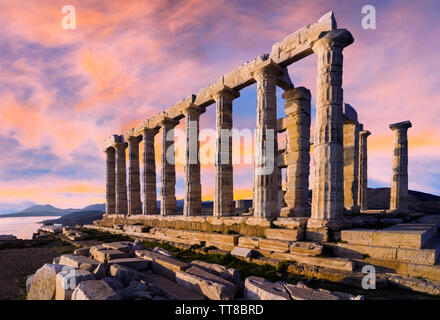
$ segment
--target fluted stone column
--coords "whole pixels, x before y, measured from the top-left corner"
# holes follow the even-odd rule
[[[354,40],[350,32],[344,29],[336,29],[329,32],[312,44],[312,48],[318,57],[318,64],[316,114],[316,124],[314,136],[314,174],[311,218],[308,222],[308,229],[310,229],[310,237],[315,231],[322,241],[327,239],[329,229],[337,229],[341,225],[337,222],[343,213],[344,203],[343,162],[343,126],[342,109],[343,97],[342,82],[343,48],[351,44]]]
[[[257,83],[257,114],[256,129],[255,150],[253,202],[254,217],[271,219],[279,216],[278,197],[278,176],[275,169],[277,152],[277,124],[276,85],[277,77],[281,74],[282,70],[279,66],[269,60],[267,65],[253,72],[253,76]]]
[[[390,200],[390,211],[400,213],[408,213],[408,145],[407,130],[412,127],[411,121],[405,121],[399,123],[391,124],[390,127],[394,132],[394,153],[392,165],[392,176]]]
[[[156,168],[154,138],[158,131],[157,129],[145,128],[142,133],[143,139],[143,215],[152,215],[157,214],[157,203],[156,180]]]
[[[180,122],[169,118],[164,118],[160,123],[162,130],[162,148],[161,161],[162,165],[161,174],[161,186],[160,193],[161,205],[160,214],[164,216],[167,215],[174,215],[177,213],[175,191],[176,176],[175,171],[175,158],[174,135],[174,128]]]
[[[185,160],[185,192],[183,214],[185,216],[199,216],[202,214],[201,207],[201,186],[199,152],[199,120],[200,116],[205,110],[194,105],[192,105],[183,111],[186,118],[186,137]]]
[[[284,92],[283,97],[286,101],[285,103],[287,143],[285,157],[287,158],[286,179],[286,193],[284,197],[286,207],[282,208],[280,215],[284,217],[299,216],[310,216],[310,206],[308,200],[309,177],[310,169],[310,145],[311,103],[311,94],[309,90],[303,87],[288,90]]]
[[[358,193],[359,175],[359,125],[357,121],[352,121],[346,120],[343,125],[343,135],[344,179],[344,208],[354,213],[359,211]]]
[[[116,171],[115,164],[115,149],[112,147],[110,147],[105,150],[106,154],[106,214],[111,215],[116,213],[116,176],[115,169]]]
[[[239,97],[239,93],[227,87],[225,87],[213,96],[216,103],[216,147],[215,170],[214,195],[213,215],[217,217],[226,216],[230,216],[234,214],[233,197],[233,175],[232,152],[232,137],[231,132],[233,125],[232,110],[232,102],[235,98]]]
[[[367,195],[368,191],[368,185],[367,162],[368,164],[367,155],[367,138],[371,133],[367,130],[363,130],[359,132],[359,179],[358,196],[358,200],[360,207],[360,211],[364,211],[368,209]]]
[[[138,215],[142,214],[141,202],[140,191],[140,178],[139,155],[139,149],[140,137],[134,136],[130,136],[127,138],[128,142],[129,156],[128,179],[128,215]]]
[[[126,215],[128,213],[127,196],[126,170],[126,153],[127,143],[121,141],[121,142],[115,144],[116,154],[116,214],[122,214]]]

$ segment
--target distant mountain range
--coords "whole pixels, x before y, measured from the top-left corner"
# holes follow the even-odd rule
[[[105,204],[93,204],[81,209],[76,209],[72,208],[66,209],[60,209],[48,204],[45,205],[35,205],[16,213],[13,213],[0,215],[0,218],[9,217],[20,217],[43,216],[62,216],[73,213],[77,212],[90,211],[100,211],[105,212]]]
[[[93,204],[81,209],[60,209],[48,204],[46,205],[35,205],[16,213],[6,214],[0,215],[0,218],[5,217],[19,217],[42,216],[61,216],[60,220],[67,221],[71,224],[78,223],[85,220],[92,220],[100,219],[105,211],[105,204]],[[409,203],[409,209],[415,211],[436,214],[440,214],[440,196],[410,190],[408,199]],[[385,209],[389,208],[390,188],[368,188],[368,209]],[[180,199],[176,201],[178,213],[182,213],[183,209],[184,200]],[[213,201],[204,201],[201,208],[212,210]],[[160,206],[160,201],[158,201],[158,209]],[[309,194],[311,201],[311,190]]]

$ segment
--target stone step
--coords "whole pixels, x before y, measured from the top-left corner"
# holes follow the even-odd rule
[[[406,224],[400,224],[384,229],[379,230],[377,229],[359,229],[341,230],[341,240],[350,244],[371,245],[385,247],[398,248],[421,249],[435,234],[438,228],[438,224],[415,224],[410,223]]]
[[[438,259],[440,251],[440,236],[437,235],[429,241],[427,245],[422,249],[399,248],[391,247],[346,243],[339,243],[335,246],[332,246],[333,251],[337,256],[360,259],[366,256],[376,259],[398,260],[399,261],[414,263],[428,265],[434,265]]]

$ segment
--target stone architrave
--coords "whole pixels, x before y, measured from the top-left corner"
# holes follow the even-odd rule
[[[195,105],[191,105],[183,111],[186,118],[186,136],[185,159],[185,190],[183,214],[185,216],[199,216],[202,214],[201,205],[201,186],[199,152],[199,120],[200,116],[205,110]]]
[[[407,213],[408,211],[408,143],[407,130],[412,127],[410,120],[389,125],[390,129],[394,131],[394,152],[392,164],[392,176],[390,200],[390,211],[398,213]]]
[[[143,215],[152,215],[157,214],[157,202],[156,179],[156,166],[155,155],[154,138],[159,130],[155,128],[153,129],[146,128],[142,131],[143,141],[143,208]]]
[[[129,165],[128,170],[128,215],[138,215],[142,214],[141,202],[140,189],[140,178],[139,155],[139,145],[141,138],[136,136],[130,136],[127,138],[128,142]]]
[[[286,130],[287,136],[286,153],[284,158],[288,158],[286,172],[286,192],[284,197],[284,201],[287,207],[282,208],[280,215],[284,217],[299,216],[310,216],[310,206],[308,200],[309,177],[310,169],[310,119],[311,107],[310,102],[311,98],[311,94],[309,90],[303,87],[286,90],[282,96],[286,100],[285,105],[286,120],[287,126]]]
[[[340,227],[339,218],[343,215],[344,203],[343,158],[343,95],[342,84],[343,48],[351,44],[354,40],[350,32],[345,29],[336,29],[327,33],[312,44],[312,48],[318,57],[318,64],[316,114],[316,124],[314,136],[314,174],[311,217],[308,222],[309,235],[316,233],[321,240],[327,240],[329,229],[336,229]]]
[[[165,117],[160,121],[160,125],[162,128],[162,148],[161,159],[162,167],[160,197],[160,214],[164,216],[170,215],[174,215],[177,213],[175,191],[176,176],[175,169],[175,157],[174,134],[174,128],[180,121]]]
[[[278,184],[279,177],[276,168],[276,157],[278,152],[277,137],[277,115],[276,92],[276,84],[278,76],[283,73],[283,69],[270,60],[266,60],[265,66],[258,67],[252,74],[257,83],[257,115],[255,141],[255,152],[253,198],[253,207],[254,217],[270,219],[275,218],[279,215],[278,196],[279,189]]]
[[[234,214],[233,199],[233,175],[232,152],[232,132],[233,122],[232,113],[233,107],[232,103],[235,98],[239,97],[239,93],[227,87],[223,87],[220,91],[213,95],[216,105],[216,147],[215,170],[214,200],[213,209],[213,215],[217,217],[230,216]]]
[[[360,211],[364,211],[368,209],[368,203],[367,199],[368,185],[367,162],[368,164],[367,155],[367,138],[371,133],[367,130],[363,130],[359,132],[359,185],[358,200],[360,207]]]
[[[116,214],[116,182],[115,153],[115,149],[112,147],[110,147],[105,150],[106,154],[106,214],[111,215]]]
[[[127,192],[126,173],[126,153],[127,143],[123,141],[121,136],[119,142],[115,143],[116,155],[116,214],[120,214],[125,215],[128,213]]]

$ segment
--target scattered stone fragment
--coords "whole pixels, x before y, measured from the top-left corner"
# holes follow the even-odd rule
[[[94,275],[88,271],[82,270],[71,269],[69,270],[64,270],[60,272],[56,275],[56,293],[55,300],[70,300],[72,295],[73,291],[76,287],[81,281],[91,280],[95,280]]]
[[[91,272],[99,265],[99,261],[83,256],[72,254],[65,254],[60,257],[60,259],[59,263],[65,265],[71,266],[75,268],[85,270]]]
[[[126,258],[122,259],[118,259],[110,260],[108,262],[109,265],[116,264],[126,266],[136,270],[144,270],[149,268],[151,263],[151,262],[144,259],[138,258]]]
[[[72,294],[72,300],[120,300],[120,296],[104,281],[100,280],[90,280],[86,281],[81,281]]]
[[[225,286],[219,283],[209,281],[199,276],[182,271],[176,271],[176,283],[194,291],[204,295],[208,298],[214,300],[230,300],[234,298],[234,294]]]
[[[246,278],[245,283],[244,295],[244,299],[251,300],[290,300],[290,296],[286,288],[282,285],[278,283],[273,283],[263,278],[251,276],[251,277]]]
[[[39,269],[35,273],[30,286],[30,289],[27,295],[27,300],[51,300],[55,298],[56,286],[56,274],[62,271],[66,266],[61,265],[57,264],[45,264]]]
[[[245,258],[251,258],[253,253],[253,250],[248,248],[235,247],[231,252],[232,255]]]
[[[86,256],[88,256],[90,253],[90,248],[87,247],[85,248],[76,249],[74,252],[75,255]]]
[[[173,257],[171,253],[166,250],[159,247],[155,247],[153,250],[153,252],[155,252],[169,257]]]

